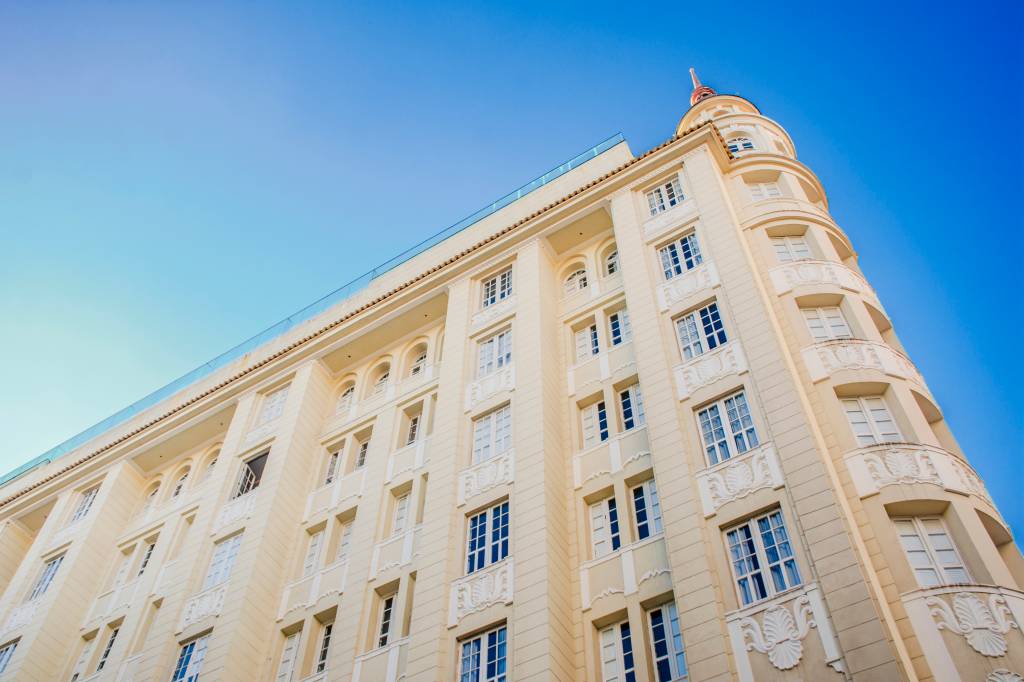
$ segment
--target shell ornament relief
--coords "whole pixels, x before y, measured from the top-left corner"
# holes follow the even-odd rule
[[[990,594],[987,606],[976,594],[968,592],[959,592],[952,598],[952,606],[940,597],[930,597],[925,602],[939,630],[946,629],[964,637],[972,648],[980,654],[991,657],[1000,657],[1007,653],[1007,641],[1005,635],[1013,628],[1020,628],[1013,619],[1004,597],[997,594]]]
[[[808,597],[804,596],[793,601],[793,613],[784,605],[773,605],[764,611],[760,624],[752,617],[743,618],[740,622],[741,632],[745,642],[749,636],[750,641],[746,643],[747,651],[756,650],[767,655],[773,666],[780,670],[788,670],[793,668],[800,662],[803,652],[803,640],[811,628],[816,626],[812,616],[812,611]]]

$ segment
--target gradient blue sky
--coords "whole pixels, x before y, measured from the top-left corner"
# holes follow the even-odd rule
[[[788,9],[721,3],[517,3],[510,5],[352,3],[76,3],[7,2],[0,5],[0,321],[0,470],[13,468],[473,210],[621,129],[636,154],[668,138],[687,105],[689,65],[720,91],[744,94],[790,131],[802,159],[823,179],[834,215],[855,242],[863,266],[958,436],[1018,534],[1024,529],[1022,446],[1021,280],[1022,100],[1021,3],[807,5]]]

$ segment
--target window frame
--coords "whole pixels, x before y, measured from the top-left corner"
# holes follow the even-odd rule
[[[244,532],[240,532],[222,539],[214,544],[204,577],[202,592],[226,583],[230,578],[240,547]]]
[[[840,305],[834,306],[820,306],[800,307],[799,309],[814,343],[822,343],[830,341],[850,339],[854,338],[852,329]],[[812,320],[818,324],[822,334],[816,333]],[[836,324],[837,317],[841,327]],[[846,332],[836,331],[840,328]]]
[[[53,582],[64,560],[66,552],[45,561],[44,565],[32,587],[28,597],[25,601],[27,603],[35,601],[42,598],[49,589]]]
[[[644,195],[647,201],[648,218],[654,217],[682,204],[687,198],[683,190],[681,176],[677,173],[670,178],[645,192]]]
[[[262,426],[271,422],[279,418],[283,413],[285,405],[287,401],[290,384],[267,391],[262,394],[259,411],[256,420],[255,426]]]
[[[503,623],[478,634],[459,641],[457,651],[459,682],[504,682],[508,681],[508,661],[509,653],[507,624]]]
[[[598,635],[599,659],[602,682],[636,682],[636,657],[631,626],[627,618],[599,629]],[[613,663],[615,670],[608,670]]]
[[[971,584],[972,580],[971,573],[942,515],[921,515],[919,516],[902,516],[892,517],[893,526],[899,540],[900,548],[918,586],[924,589],[954,585]],[[913,551],[922,553],[929,561],[928,566],[917,566],[911,559],[909,550],[904,541],[906,534],[900,531],[900,524],[910,524],[917,540],[922,548]],[[929,531],[926,525],[927,521],[936,523],[950,546],[946,548],[936,548],[932,538],[935,534]],[[959,564],[942,564],[939,559],[939,551],[951,551]],[[934,573],[936,580],[933,584],[926,584],[920,579],[919,572],[927,569]],[[952,580],[946,575],[949,570],[960,570],[963,574],[964,580]]]
[[[883,394],[840,398],[841,407],[855,441],[857,448],[865,448],[890,443],[904,442],[904,436],[895,416]],[[893,428],[893,437],[887,437],[886,433],[881,430],[880,425],[883,421],[876,418],[877,407],[870,407],[869,403],[875,401],[879,402]],[[866,425],[869,433],[859,433],[851,417],[850,404],[855,404],[858,411],[863,418],[862,424]],[[871,437],[871,442],[862,442],[862,438]]]
[[[609,314],[608,319],[610,345],[613,347],[630,342],[632,339],[632,330],[628,310],[624,307]]]
[[[573,336],[575,360],[574,364],[581,364],[587,362],[601,353],[601,348],[598,329],[596,321],[592,321],[579,329],[573,331]]]
[[[70,525],[87,517],[95,501],[101,486],[98,484],[85,490],[81,493],[75,510],[70,520],[66,525]]]
[[[18,638],[7,642],[0,646],[0,674],[3,674],[6,670],[20,642],[20,638]]]
[[[326,623],[322,624],[320,634],[318,641],[317,654],[314,664],[314,674],[322,673],[326,671],[329,658],[329,653],[334,624],[334,620]]]
[[[480,379],[493,374],[510,365],[512,361],[513,340],[511,326],[495,333],[477,342],[477,353],[476,378]]]
[[[660,501],[657,490],[655,479],[652,477],[636,485],[630,486],[633,516],[636,532],[636,537],[638,541],[657,536],[663,533],[664,529]]]
[[[639,382],[635,382],[622,389],[616,391],[618,399],[622,430],[621,434],[646,426],[646,417],[641,388]]]
[[[663,279],[667,281],[693,270],[704,263],[704,257],[697,234],[696,229],[692,229],[663,245],[656,250],[661,268]]]
[[[465,575],[470,575],[502,561],[508,557],[510,549],[510,502],[506,499],[467,517],[466,542],[466,568]]]
[[[676,339],[679,345],[682,361],[687,362],[719,348],[729,342],[729,337],[716,299],[702,306],[677,317],[673,321]]]
[[[621,520],[619,516],[617,501],[613,494],[589,504],[591,558],[595,560],[607,557],[621,549],[622,545]],[[599,525],[597,519],[604,519]]]
[[[754,413],[744,387],[708,403],[695,410],[698,430],[708,467],[714,467],[728,460],[754,450],[762,444],[754,417]],[[730,402],[737,407],[738,420],[733,418],[730,413]],[[737,444],[741,439],[745,447],[740,450]],[[734,431],[734,425],[739,421],[740,431]],[[746,414],[740,414],[741,401]],[[747,426],[745,420],[750,422]],[[707,414],[707,418],[702,417]]]
[[[486,278],[481,281],[481,309],[485,309],[508,299],[514,294],[513,277],[513,270],[512,266],[508,266],[495,274]]]
[[[568,297],[589,288],[589,284],[588,273],[585,267],[582,265],[565,277],[562,284],[564,297]]]
[[[806,261],[815,259],[815,255],[806,231],[799,235],[788,235],[770,236],[770,240],[777,262],[784,264]],[[806,255],[802,255],[802,251],[806,251]]]
[[[210,638],[212,633],[207,633],[183,643],[172,675],[171,682],[198,682],[209,643]]]
[[[723,535],[735,593],[742,608],[765,601],[804,584],[799,565],[793,537],[788,530],[781,506],[723,529]],[[761,524],[764,519],[768,521],[774,542],[772,549],[787,547],[788,555],[783,556],[783,551],[776,552],[779,561],[771,561]],[[742,574],[737,572],[737,562],[748,564],[757,563]],[[780,589],[776,582],[776,575],[781,575],[785,584]],[[781,540],[774,538],[779,528],[783,536]],[[740,537],[740,530],[747,530],[747,536]],[[756,588],[759,583],[763,596],[756,596],[759,592]],[[776,517],[780,522],[778,526],[771,524]],[[776,565],[782,568],[777,574],[773,569]],[[739,541],[734,543],[732,537],[735,532]],[[743,586],[749,584],[755,586],[753,590]]]
[[[378,619],[377,635],[375,639],[378,649],[388,646],[391,641],[391,632],[393,625],[395,603],[397,599],[397,592],[393,592],[386,595],[381,595],[380,600],[380,611]]]
[[[603,398],[589,404],[584,407],[580,408],[580,412],[582,439],[582,452],[608,441],[610,437],[610,429],[606,404]]]
[[[471,457],[473,466],[500,456],[512,449],[512,418],[511,405],[507,403],[472,420],[472,452]]]
[[[685,646],[682,637],[677,608],[674,600],[647,610],[647,617],[650,630],[650,648],[652,672],[657,682],[673,682],[688,679],[688,670],[686,662]],[[657,630],[660,625],[663,634],[660,640]],[[659,653],[659,642],[663,644],[664,651]],[[656,622],[655,615],[660,619],[660,623]]]

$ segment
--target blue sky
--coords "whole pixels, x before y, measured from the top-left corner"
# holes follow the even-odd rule
[[[513,5],[356,3],[22,3],[0,4],[0,353],[0,470],[13,468],[473,210],[621,129],[637,154],[669,137],[687,104],[689,65],[717,90],[745,95],[788,129],[802,159],[823,179],[834,215],[850,236],[908,351],[923,372],[960,441],[1019,535],[1024,526],[1022,447],[1020,293],[1022,151],[1021,3],[909,4],[793,5],[786,9],[718,3],[517,3]]]

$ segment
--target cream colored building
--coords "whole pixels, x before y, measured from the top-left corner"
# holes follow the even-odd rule
[[[860,273],[853,244],[829,213],[825,191],[783,128],[741,97],[717,94],[695,80],[691,106],[668,141],[637,157],[620,141],[543,177],[468,226],[274,337],[221,365],[52,461],[41,461],[0,486],[0,680],[451,680],[915,680],[1008,682],[1024,675],[1024,563],[1001,516],[956,442],[927,384],[901,347],[878,295]]]

